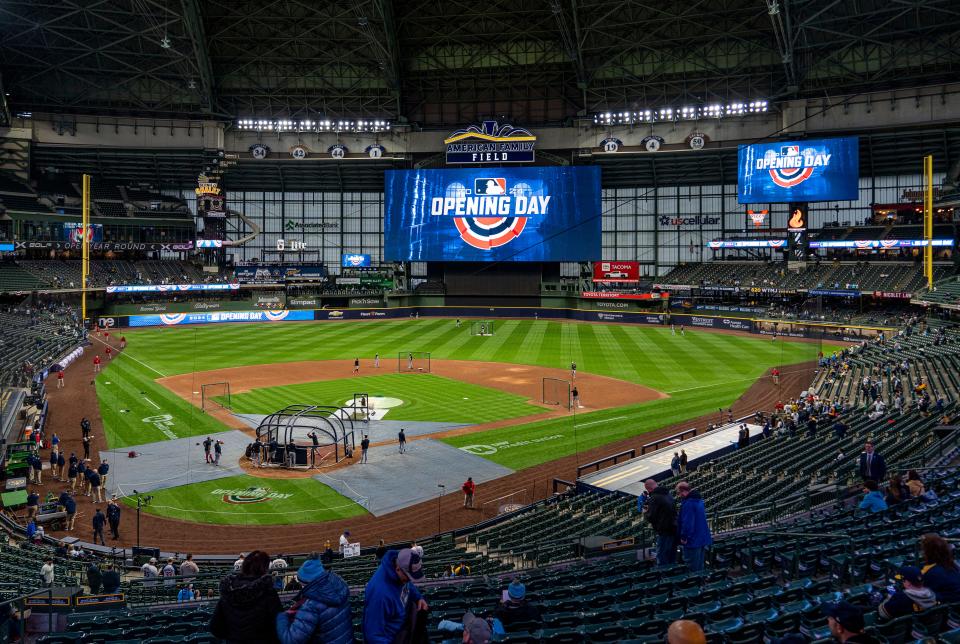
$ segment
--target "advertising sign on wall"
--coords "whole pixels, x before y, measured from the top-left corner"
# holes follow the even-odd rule
[[[600,256],[601,200],[599,167],[558,167],[389,170],[385,173],[385,214],[384,237],[385,258],[390,261],[594,261]]]
[[[837,138],[741,145],[738,149],[738,202],[742,204],[757,203],[776,203],[854,200],[858,199],[859,155],[858,137]]]
[[[169,326],[195,324],[254,322],[304,321],[315,319],[312,311],[265,310],[267,311],[229,311],[209,313],[187,313],[152,315],[133,315],[129,317],[129,326],[133,327],[154,326]]]
[[[640,279],[640,266],[639,262],[631,261],[603,261],[594,263],[594,269],[593,282],[638,282]]]
[[[371,267],[371,256],[367,254],[344,253],[346,254],[342,254],[342,267],[354,268],[361,267]]]
[[[598,291],[585,291],[581,293],[581,298],[588,299],[610,299],[633,300],[652,300],[665,299],[670,296],[666,293],[625,293]]]

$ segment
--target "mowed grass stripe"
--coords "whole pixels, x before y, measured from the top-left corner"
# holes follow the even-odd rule
[[[366,509],[314,479],[265,479],[244,475],[239,475],[215,480],[151,491],[152,502],[143,509],[146,513],[180,520],[225,525],[261,525],[315,523],[366,515]],[[223,490],[247,493],[258,489],[271,496],[268,501],[243,503],[236,495],[222,494]],[[124,503],[130,508],[137,507],[134,498],[123,498]]]
[[[539,407],[529,404],[523,397],[430,374],[385,374],[257,389],[232,396],[233,410],[238,413],[267,414],[277,411],[287,404],[308,404],[341,406],[356,393],[365,393],[371,396],[392,397],[403,401],[403,405],[390,409],[385,418],[389,420],[430,421],[458,423],[480,423],[532,415],[540,411]]]

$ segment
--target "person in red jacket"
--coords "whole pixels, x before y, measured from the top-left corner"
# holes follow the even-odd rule
[[[108,345],[105,349],[106,356],[109,361],[112,357],[111,355],[112,351],[112,348]]]
[[[120,339],[120,350],[124,350],[126,346],[126,343],[125,336],[121,336]]]
[[[467,481],[463,483],[462,488],[461,488],[464,494],[464,500],[463,507],[468,508],[473,508],[474,506],[475,483],[473,482],[472,477],[468,477]]]
[[[101,364],[101,359],[99,355],[96,355],[93,362],[94,366],[94,370],[95,374],[100,372]]]
[[[771,372],[772,377],[774,385],[779,385],[780,374],[780,370],[778,368],[774,368]]]
[[[57,373],[57,388],[60,389],[64,387],[64,370],[60,369]]]

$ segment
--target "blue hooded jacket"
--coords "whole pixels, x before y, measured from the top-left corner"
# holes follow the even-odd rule
[[[404,625],[407,618],[407,607],[411,602],[416,603],[423,597],[413,583],[401,583],[396,573],[396,562],[399,551],[391,550],[385,554],[379,567],[366,586],[363,619],[363,634],[365,644],[392,644],[394,638]]]
[[[354,642],[352,617],[350,609],[348,586],[341,577],[329,571],[324,570],[317,560],[316,567],[322,572],[301,590],[295,603],[300,605],[292,619],[289,612],[280,612],[276,618],[276,631],[281,644],[302,644],[311,643],[334,644],[350,644]]]
[[[683,547],[696,548],[707,547],[713,543],[706,517],[704,502],[698,490],[691,490],[681,503],[678,519],[679,535]]]
[[[871,491],[865,495],[862,501],[859,505],[859,509],[874,513],[889,509],[883,494],[878,491]]]

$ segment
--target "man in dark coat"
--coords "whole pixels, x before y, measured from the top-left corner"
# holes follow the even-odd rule
[[[655,480],[649,478],[644,484],[647,494],[647,499],[643,509],[646,519],[657,536],[657,565],[663,565],[673,564],[676,560],[677,527],[675,503],[668,490],[659,486]]]
[[[119,539],[119,527],[121,512],[121,508],[113,497],[108,503],[106,512],[107,518],[113,539]]]
[[[96,562],[91,562],[86,571],[88,583],[92,596],[100,593],[102,582],[102,574]]]
[[[268,555],[261,551],[254,551],[245,557],[239,573],[230,574],[220,581],[220,598],[215,608],[210,624],[210,632],[216,637],[224,640],[229,644],[277,644],[276,615],[282,611],[282,606],[271,575],[267,573],[270,561]]]
[[[865,444],[864,451],[860,456],[859,463],[859,471],[861,478],[865,480],[870,479],[879,482],[885,480],[887,468],[883,456],[875,451],[873,442],[868,440]]]
[[[100,508],[97,509],[92,519],[93,531],[94,532],[93,539],[95,545],[97,542],[97,538],[99,537],[101,545],[105,545],[103,530],[106,523],[106,518]]]

